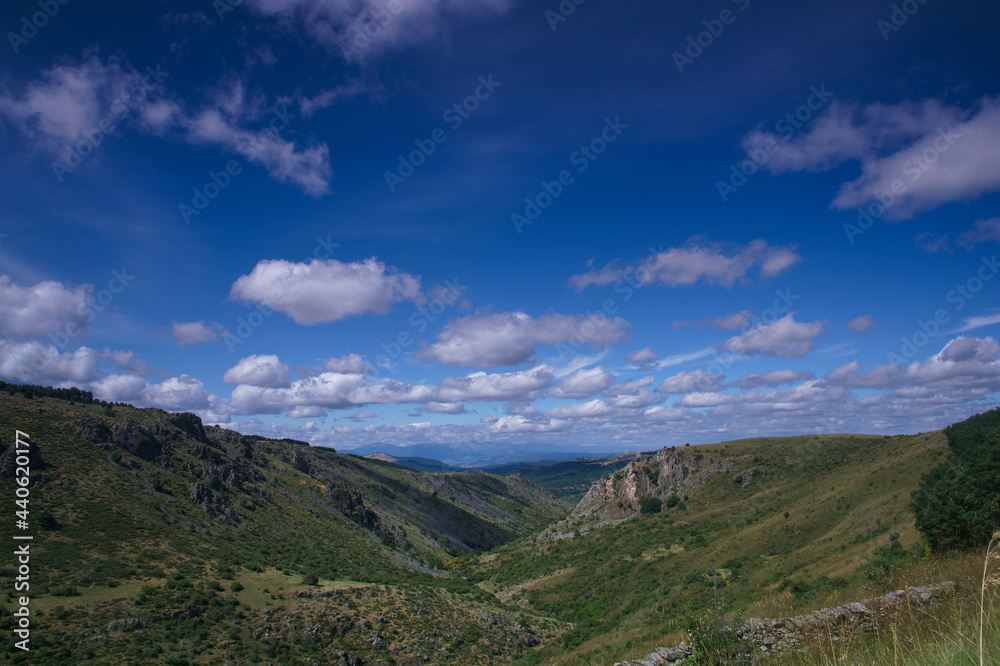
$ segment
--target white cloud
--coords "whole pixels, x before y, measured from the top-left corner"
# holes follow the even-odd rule
[[[223,377],[223,383],[242,384],[259,387],[284,387],[290,385],[291,379],[288,365],[281,362],[277,355],[252,355],[240,360],[235,367],[228,369]]]
[[[252,6],[262,14],[280,19],[295,33],[304,30],[318,43],[338,51],[351,60],[361,60],[403,46],[426,42],[439,36],[444,26],[453,18],[477,18],[505,13],[511,5],[511,0],[388,0],[363,0],[356,2],[317,0],[252,0]]]
[[[743,389],[760,387],[761,386],[774,386],[782,384],[791,383],[811,379],[815,376],[810,372],[787,369],[783,370],[772,371],[761,374],[752,374],[744,377],[731,383],[730,386]]]
[[[604,391],[604,395],[609,397],[622,396],[629,396],[638,394],[640,390],[653,384],[655,380],[653,376],[646,376],[637,380],[613,386]]]
[[[147,386],[147,382],[140,377],[129,374],[113,374],[91,383],[91,389],[97,398],[111,402],[127,402],[133,404],[142,403],[143,393]]]
[[[453,403],[432,402],[421,405],[421,411],[429,413],[435,413],[456,415],[466,413],[465,405],[462,403]]]
[[[569,427],[569,423],[565,421],[555,420],[537,421],[533,421],[519,415],[500,417],[497,421],[489,426],[489,430],[493,432],[518,433],[542,433],[553,432],[563,430]]]
[[[764,279],[774,277],[786,271],[801,260],[794,247],[770,246],[763,240],[754,240],[745,247],[727,246],[721,243],[711,243],[699,238],[692,238],[683,246],[660,251],[623,267],[609,264],[602,268],[571,277],[568,284],[580,291],[589,286],[604,286],[631,276],[637,285],[661,284],[669,287],[686,286],[702,283],[712,286],[729,287],[738,282],[747,280],[754,270]]]
[[[277,414],[299,407],[318,407],[326,409],[343,409],[356,406],[349,397],[352,392],[364,386],[366,376],[359,374],[323,373],[316,376],[304,378],[293,382],[286,388],[262,387],[239,385],[234,388],[229,402],[235,414]]]
[[[19,343],[0,339],[0,376],[15,382],[69,386],[70,384],[83,385],[97,378],[99,354],[95,350],[82,346],[71,352],[60,352],[55,346],[47,346],[35,341]]]
[[[955,333],[962,333],[992,325],[1000,324],[1000,314],[995,314],[993,315],[989,315],[967,318],[962,327]]]
[[[417,357],[460,367],[488,367],[517,365],[530,359],[539,343],[555,345],[569,343],[578,346],[586,345],[596,349],[604,345],[619,343],[628,337],[631,326],[624,319],[579,315],[549,314],[535,319],[522,312],[463,317],[451,322],[438,334],[436,343],[423,348],[417,353]]]
[[[789,314],[781,319],[770,324],[761,324],[741,335],[735,337],[720,345],[719,349],[746,356],[752,356],[760,354],[781,358],[795,358],[803,356],[814,350],[814,339],[822,333],[825,322],[820,320],[811,323],[795,322],[793,314]]]
[[[652,363],[659,360],[659,356],[648,347],[644,348],[644,349],[628,353],[625,358],[629,363],[640,364]]]
[[[972,111],[949,107],[936,100],[894,105],[873,104],[860,110],[835,104],[814,123],[811,130],[790,139],[757,130],[744,139],[744,147],[751,151],[773,141],[779,148],[771,151],[766,167],[776,173],[791,171],[825,171],[851,160],[860,160],[862,172],[860,177],[843,185],[832,203],[833,209],[846,210],[873,202],[879,194],[896,190],[884,214],[890,219],[906,219],[921,211],[955,201],[967,201],[1000,189],[1000,161],[995,158],[1000,143],[1000,102],[986,97]]]
[[[398,302],[405,301],[421,302],[420,277],[401,273],[372,258],[361,262],[345,263],[335,260],[314,260],[307,264],[280,260],[268,260],[259,262],[250,274],[242,276],[233,284],[230,297],[244,301],[260,303],[287,314],[299,324],[311,325],[336,321],[368,313],[384,315]]]
[[[722,375],[714,374],[701,369],[693,371],[683,371],[663,381],[656,390],[661,393],[670,394],[686,394],[696,392],[715,392],[721,390],[722,381],[726,378]]]
[[[171,411],[187,411],[204,410],[208,408],[210,403],[209,396],[201,381],[182,373],[179,377],[170,378],[158,384],[147,385],[142,394],[143,400],[147,405]]]
[[[248,161],[263,166],[277,181],[294,183],[313,196],[326,194],[331,176],[327,144],[318,144],[302,149],[280,136],[280,130],[294,117],[280,111],[275,112],[277,123],[259,113],[263,100],[246,94],[240,81],[216,92],[209,103],[191,112],[178,100],[167,98],[166,89],[148,75],[138,72],[126,63],[109,59],[106,63],[93,56],[77,64],[58,65],[43,72],[41,79],[30,84],[18,94],[0,93],[0,114],[12,120],[25,135],[62,160],[66,160],[70,148],[79,143],[87,133],[101,134],[100,123],[107,120],[116,128],[125,123],[142,132],[166,138],[178,137],[194,145],[214,145],[240,155]]]
[[[85,327],[92,313],[89,304],[92,298],[93,287],[87,283],[71,290],[54,281],[44,281],[30,287],[21,287],[12,283],[8,275],[0,275],[0,332],[25,338],[49,335],[66,331],[67,326],[77,332]]]
[[[210,326],[206,325],[204,321],[200,321],[183,323],[174,321],[172,324],[172,334],[175,338],[179,346],[195,345],[214,341],[218,339],[218,334],[215,328],[217,325]]]
[[[370,364],[364,361],[360,355],[352,353],[338,358],[330,358],[322,364],[322,370],[326,372],[349,374],[357,374],[366,375],[370,373],[372,369]]]
[[[848,323],[848,328],[852,331],[862,334],[873,328],[877,328],[873,316],[868,314],[857,317]]]
[[[988,242],[1000,242],[1000,217],[995,217],[990,219],[980,220],[975,223],[973,228],[966,231],[960,234],[957,239],[958,244],[970,251],[977,245]]]
[[[753,313],[747,310],[744,310],[739,312],[730,314],[723,317],[713,318],[710,322],[712,329],[733,330],[738,330],[743,328],[749,324],[754,317]]]
[[[597,394],[613,385],[616,378],[612,373],[607,372],[603,367],[599,366],[591,369],[581,369],[572,374],[562,378],[559,386],[551,392],[551,397],[562,398],[582,399]]]
[[[448,402],[497,401],[520,401],[529,399],[533,393],[553,386],[556,382],[552,366],[540,365],[530,369],[511,372],[490,374],[479,372],[462,377],[452,377],[441,381],[435,393],[436,400]]]
[[[961,336],[948,342],[941,351],[922,362],[912,362],[904,366],[887,364],[862,372],[859,363],[855,360],[830,372],[827,377],[829,382],[853,388],[897,389],[901,387],[928,387],[941,391],[983,389],[990,392],[1000,390],[1000,343],[993,337],[980,338]]]

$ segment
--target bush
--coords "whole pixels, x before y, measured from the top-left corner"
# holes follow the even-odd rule
[[[242,591],[245,587],[238,581],[234,581],[230,586],[230,590],[235,593]]]
[[[653,514],[661,512],[662,508],[662,502],[659,498],[647,496],[645,496],[640,499],[640,514]]]
[[[317,575],[313,574],[308,574],[303,577],[303,584],[313,586],[318,585],[319,580]]]
[[[927,538],[934,550],[945,550],[977,548],[986,545],[1000,524],[1000,410],[993,410],[944,429],[952,451],[957,455],[925,475],[918,490],[913,493],[912,502],[918,528]]]

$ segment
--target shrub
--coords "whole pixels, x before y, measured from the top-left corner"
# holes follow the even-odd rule
[[[234,581],[230,586],[230,590],[235,593],[242,591],[245,587],[238,581]]]
[[[317,585],[319,581],[317,575],[313,574],[308,574],[303,577],[303,584],[313,586]]]
[[[652,514],[659,513],[662,509],[662,501],[656,497],[645,496],[640,499],[640,514]]]

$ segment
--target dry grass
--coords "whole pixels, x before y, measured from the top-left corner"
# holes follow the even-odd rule
[[[987,589],[1000,586],[1000,530],[994,534],[988,547],[984,563],[980,602],[980,620],[979,643],[980,665],[984,665],[985,650],[984,641],[985,626],[987,618],[986,603]]]

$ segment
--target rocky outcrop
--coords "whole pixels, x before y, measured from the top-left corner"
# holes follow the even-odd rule
[[[107,631],[126,631],[142,629],[153,623],[170,620],[187,619],[199,617],[208,609],[203,606],[197,606],[180,611],[167,612],[154,615],[144,619],[140,618],[134,618],[116,621],[109,624],[105,627]]]
[[[222,497],[218,496],[202,484],[196,482],[189,485],[188,489],[191,500],[198,505],[209,515],[218,518],[231,525],[235,526],[239,524],[241,517],[237,511],[224,501]]]
[[[27,454],[28,460],[28,466],[32,474],[36,471],[42,469],[46,466],[43,460],[37,443],[30,438],[26,440],[28,444],[28,449],[26,453],[23,447],[18,451],[16,446],[12,445],[8,447],[4,450],[1,442],[0,445],[0,451],[4,451],[0,455],[0,476],[7,478],[14,478],[18,465],[16,461],[18,457]]]
[[[730,473],[734,466],[734,459],[714,459],[713,454],[695,453],[672,447],[661,449],[654,455],[636,460],[607,478],[596,482],[570,515],[569,520],[593,516],[605,520],[614,520],[638,514],[640,499],[644,496],[653,496],[665,500],[671,495],[701,484],[714,475]]]
[[[337,483],[327,488],[326,499],[345,516],[367,529],[375,531],[381,529],[381,522],[377,514],[366,505],[362,494],[358,490],[347,488]]]
[[[75,430],[80,436],[89,441],[97,444],[104,443],[108,443],[112,441],[112,435],[111,431],[106,425],[104,421],[98,418],[88,418],[66,423],[63,427]]]
[[[814,639],[842,639],[854,632],[874,631],[879,622],[890,618],[904,607],[921,607],[935,604],[955,593],[955,584],[949,581],[920,587],[911,587],[867,600],[819,610],[793,617],[765,618],[752,618],[735,630],[738,637],[762,653],[775,653],[790,650],[801,650],[803,645]],[[660,648],[640,660],[616,663],[615,666],[655,666],[681,664],[693,652],[691,647],[683,643],[674,648]]]
[[[204,443],[209,443],[201,418],[194,414],[190,413],[178,413],[171,414],[168,418],[171,423],[192,439]]]

